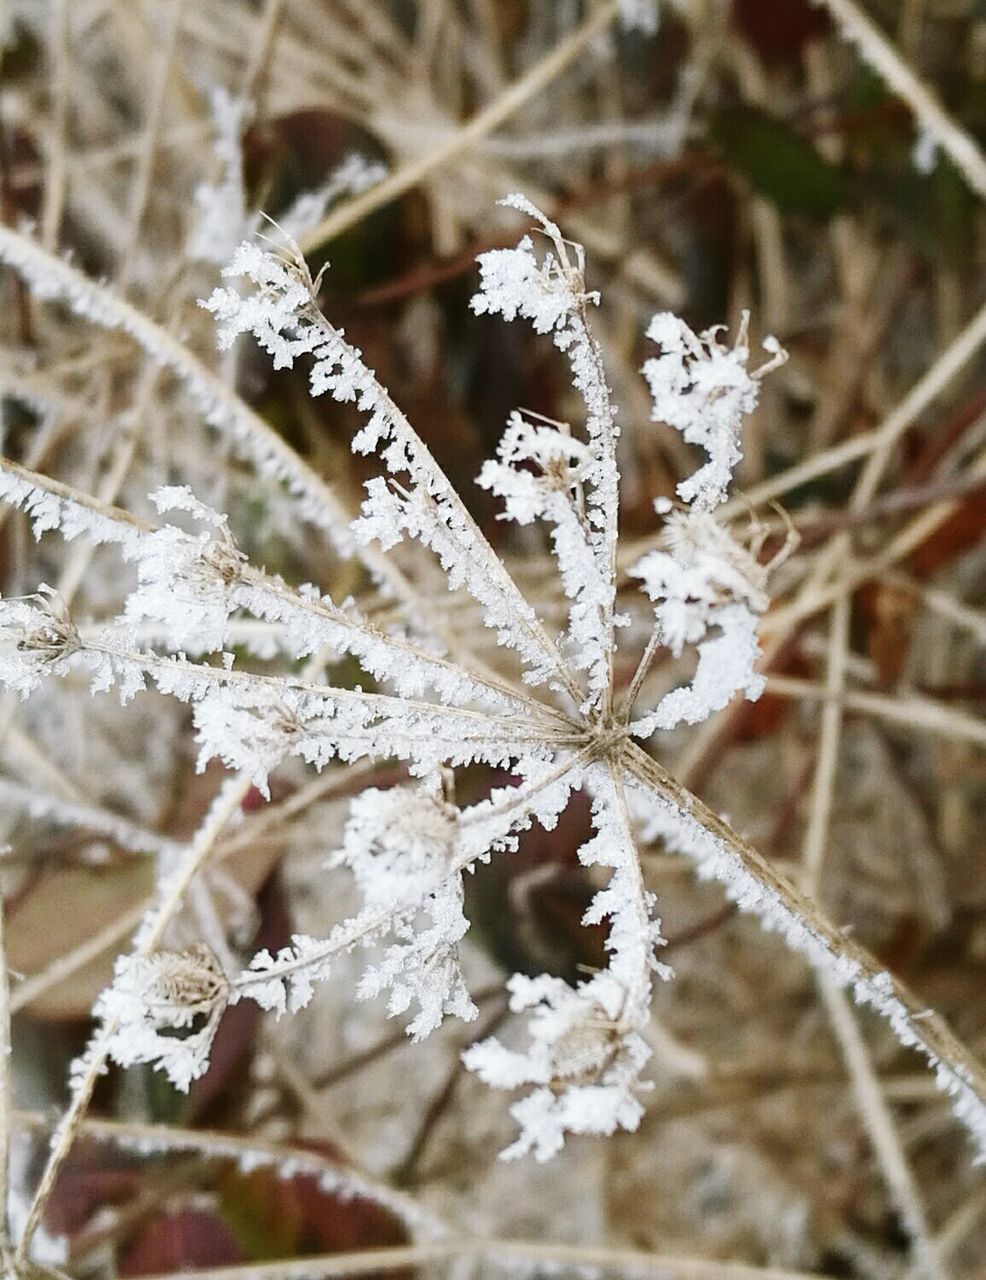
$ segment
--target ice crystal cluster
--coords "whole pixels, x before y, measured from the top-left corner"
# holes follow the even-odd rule
[[[733,346],[663,313],[649,324],[653,353],[642,369],[653,397],[653,416],[703,451],[696,471],[656,508],[667,516],[663,543],[632,569],[654,611],[649,642],[633,636],[617,606],[618,428],[601,352],[588,319],[599,297],[586,287],[582,252],[523,197],[507,201],[534,225],[516,247],[482,254],[475,315],[523,320],[554,342],[584,408],[574,426],[517,411],[477,482],[499,500],[501,519],[543,528],[556,560],[567,612],[563,625],[550,624],[533,608],[394,399],[317,303],[318,287],[290,237],[274,252],[248,239],[233,253],[226,284],[205,300],[223,349],[249,333],[281,368],[308,361],[311,393],[355,406],[363,420],[351,447],[378,462],[355,520],[340,530],[333,510],[317,521],[359,556],[403,617],[401,626],[372,623],[351,600],[335,600],[312,584],[293,584],[248,562],[225,520],[181,487],[153,495],[162,522],[150,524],[8,463],[0,468],[0,496],[27,512],[36,528],[116,546],[135,578],[120,616],[85,626],[50,588],[0,604],[1,682],[26,697],[49,679],[74,673],[128,701],[150,686],[190,705],[202,765],[215,758],[265,791],[269,774],[292,755],[314,767],[386,758],[406,765],[408,782],[357,794],[327,874],[350,874],[362,901],[359,910],[320,938],[296,935],[290,945],[222,966],[208,949],[165,952],[152,917],[97,1006],[108,1053],[120,1063],[152,1062],[182,1089],[205,1070],[214,1029],[225,1005],[249,998],[278,1015],[303,1008],[340,953],[365,948],[369,958],[355,995],[384,998],[418,1039],[450,1016],[471,1020],[476,1014],[459,961],[466,930],[464,879],[480,861],[512,855],[531,823],[552,829],[576,789],[591,796],[594,834],[578,852],[597,888],[583,922],[605,928],[608,965],[573,985],[551,975],[513,977],[508,984],[514,1019],[503,1035],[471,1046],[465,1064],[492,1087],[524,1092],[511,1106],[520,1134],[505,1154],[551,1158],[570,1134],[602,1134],[637,1127],[646,1086],[652,983],[667,978],[656,903],[642,882],[638,820],[642,815],[666,846],[687,851],[743,904],[871,1003],[932,1060],[961,1114],[985,1137],[982,1107],[961,1071],[941,1062],[914,1013],[822,928],[808,923],[721,822],[663,773],[640,744],[657,732],[708,718],[737,695],[759,696],[757,626],[768,605],[766,567],[716,516],[741,453],[742,420],[756,404],[760,377],[784,359],[775,342],[765,341],[766,363],[751,369],[745,322]],[[439,601],[425,606],[389,550],[410,541],[434,553],[451,591],[471,595],[511,662],[494,670],[445,625]],[[474,764],[492,765],[513,779],[473,804],[456,801],[455,769]],[[692,678],[653,701],[647,676],[659,652],[692,661]],[[198,870],[194,841],[186,874],[162,848],[159,894],[180,898]],[[347,656],[358,661],[366,685],[325,679],[327,664]],[[630,683],[617,680],[620,637],[639,663]],[[237,657],[245,623],[262,624],[264,643]],[[231,818],[221,792],[204,830]],[[293,488],[307,511],[322,492],[311,484]],[[271,474],[294,483],[277,455],[268,454]],[[60,276],[45,285],[50,296],[70,292]]]

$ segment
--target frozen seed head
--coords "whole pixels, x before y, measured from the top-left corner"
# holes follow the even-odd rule
[[[230,994],[229,983],[214,953],[202,943],[184,952],[159,952],[149,956],[127,955],[118,959],[113,983],[103,992],[95,1010],[111,1030],[108,1048],[109,1056],[124,1067],[145,1061],[163,1071],[179,1091],[183,1091],[207,1069],[211,1045]]]

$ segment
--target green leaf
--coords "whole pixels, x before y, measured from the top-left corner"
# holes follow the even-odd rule
[[[852,185],[845,174],[820,156],[809,142],[787,123],[755,107],[737,103],[713,115],[709,133],[729,167],[743,176],[756,192],[786,214],[798,214],[824,221],[852,203]]]

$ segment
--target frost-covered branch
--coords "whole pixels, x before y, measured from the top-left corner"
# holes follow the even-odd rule
[[[83,535],[95,543],[118,545],[125,560],[137,563],[138,587],[127,600],[126,615],[135,628],[146,622],[157,622],[173,647],[196,653],[216,652],[229,644],[232,615],[240,609],[260,620],[279,624],[280,648],[297,659],[323,650],[356,656],[368,672],[406,696],[419,696],[431,687],[448,704],[474,701],[557,720],[557,712],[492,674],[471,672],[401,637],[375,628],[351,603],[342,608],[311,585],[295,588],[247,563],[234,544],[227,520],[196,500],[186,488],[165,488],[150,496],[160,511],[185,511],[207,527],[196,536],[173,524],[157,526],[0,457],[0,498],[28,514],[36,537],[56,528],[67,541]]]
[[[296,454],[270,426],[220,380],[188,347],[134,306],[114,294],[109,287],[91,279],[68,262],[48,252],[29,236],[0,224],[0,260],[16,270],[38,299],[64,302],[75,314],[105,329],[123,331],[135,341],[153,361],[169,369],[177,376],[206,423],[230,438],[262,475],[284,482],[292,496],[300,516],[327,535],[339,548],[350,552],[353,546],[348,533],[349,516],[325,482]]]
[[[638,747],[629,745],[622,758],[629,782],[645,797],[641,826],[645,838],[659,840],[667,851],[682,853],[694,861],[699,877],[717,880],[740,909],[756,915],[765,929],[781,936],[788,947],[801,954],[861,1004],[870,1007],[887,1021],[901,1043],[922,1053],[933,1069],[936,1084],[949,1097],[953,1112],[971,1133],[980,1155],[986,1157],[986,1071],[940,1018],[902,984],[826,918],[812,901],[779,875],[773,866],[723,820]]]
[[[334,758],[351,761],[370,755],[406,760],[423,773],[445,763],[463,764],[474,760],[506,767],[522,755],[546,756],[558,748],[580,742],[574,729],[552,728],[525,719],[310,682],[300,677],[258,674],[233,667],[231,654],[218,666],[128,648],[124,628],[107,627],[100,637],[83,640],[69,617],[63,617],[47,595],[38,595],[30,600],[0,602],[0,644],[7,641],[8,650],[0,664],[0,682],[25,697],[47,678],[82,669],[95,693],[113,688],[126,703],[152,682],[160,692],[191,704],[200,748],[199,765],[218,757],[231,768],[244,769],[263,787],[270,769],[282,758],[293,754],[320,768]]]
[[[660,644],[678,658],[686,646],[697,648],[698,664],[691,684],[668,694],[652,712],[632,724],[633,733],[645,737],[660,729],[698,723],[720,710],[740,691],[752,701],[760,696],[765,680],[754,668],[760,654],[757,636],[759,617],[768,608],[767,582],[769,567],[760,566],[757,552],[744,549],[711,512],[724,501],[734,468],[741,459],[742,420],[756,407],[760,379],[788,358],[773,338],[763,340],[770,359],[752,373],[748,371],[747,314],[743,318],[735,346],[726,348],[715,329],[697,336],[679,318],[664,312],[654,317],[646,333],[662,350],[642,367],[653,397],[652,417],[677,429],[688,443],[701,445],[709,461],[677,486],[685,510],[670,513],[664,527],[666,550],[649,552],[632,571],[655,604],[656,630],[644,653],[625,705],[629,715],[646,670]],[[671,504],[661,501],[655,505],[666,514]]]
[[[359,914],[337,926],[325,940],[298,935],[275,956],[262,950],[233,982],[233,999],[248,997],[279,1014],[304,1007],[312,997],[315,983],[326,979],[337,954],[392,936],[379,962],[367,969],[356,990],[357,998],[371,998],[388,991],[388,1014],[402,1014],[415,1002],[419,1008],[407,1030],[416,1040],[434,1031],[448,1013],[469,1020],[477,1014],[459,969],[458,947],[469,926],[463,912],[463,873],[492,856],[516,850],[519,833],[536,821],[548,829],[554,826],[573,789],[581,783],[585,751],[547,769],[533,759],[518,762],[519,786],[496,789],[488,800],[460,810],[436,784],[365,791],[353,801],[341,847],[328,864],[351,870],[365,905]]]
[[[607,716],[612,702],[614,627],[624,620],[615,616],[616,554],[618,535],[619,477],[616,461],[617,428],[600,347],[588,327],[588,304],[598,302],[598,295],[586,291],[583,248],[567,243],[556,226],[522,196],[512,195],[503,202],[534,218],[555,250],[539,261],[528,236],[514,249],[493,250],[480,256],[480,289],[471,302],[476,314],[498,314],[508,321],[520,316],[530,321],[535,332],[548,334],[569,360],[573,383],[585,403],[585,444],[551,439],[547,427],[530,427],[518,416],[512,420],[500,449],[502,464],[495,474],[487,470],[485,484],[508,499],[507,514],[520,519],[543,514],[553,522],[555,549],[570,601],[570,633],[579,666],[589,671],[590,700],[582,710],[598,703]],[[509,469],[529,460],[542,466],[545,500],[540,510],[530,510],[530,481]],[[551,490],[562,500],[547,501]],[[570,511],[573,496],[577,498],[577,510]]]
[[[38,787],[15,782],[5,777],[0,777],[0,804],[14,811],[20,811],[32,819],[45,821],[59,827],[81,828],[103,836],[131,852],[151,854],[158,856],[172,856],[180,847],[179,842],[142,826],[106,809],[48,794]]]
[[[576,698],[578,687],[537,617],[425,445],[391,397],[363,361],[362,356],[320,312],[315,302],[316,286],[296,246],[288,244],[281,259],[247,241],[241,245],[225,275],[250,279],[258,291],[245,297],[231,289],[217,289],[204,304],[218,319],[220,345],[230,345],[240,333],[252,333],[273,359],[274,367],[289,367],[301,356],[312,357],[310,384],[313,395],[330,394],[337,402],[352,402],[368,419],[351,443],[355,453],[377,453],[391,476],[407,476],[406,487],[377,478],[368,482],[360,517],[352,527],[361,545],[376,541],[384,551],[400,542],[405,534],[422,542],[439,557],[451,591],[464,586],[484,607],[486,624],[496,631],[501,642],[516,650],[528,667],[527,677],[534,683],[552,676]]]
[[[159,881],[156,901],[137,931],[129,963],[136,967],[153,956],[163,942],[168,926],[179,908],[190,885],[211,856],[217,840],[240,806],[251,784],[248,778],[242,776],[229,779],[220,790],[192,839],[178,860]],[[73,1065],[70,1075],[70,1099],[68,1107],[52,1134],[49,1157],[29,1210],[17,1249],[17,1264],[23,1267],[55,1181],[69,1152],[99,1077],[105,1072],[108,1057],[120,1031],[119,1010],[104,1007],[107,1019],[100,1022],[87,1048]],[[207,1059],[207,1047],[195,1062],[187,1065],[200,1074]],[[155,1040],[149,1047],[159,1061],[161,1045]],[[181,1041],[173,1039],[172,1051],[182,1057]],[[144,1010],[137,1009],[137,1015],[144,1026]]]
[[[136,1121],[87,1117],[80,1125],[80,1131],[86,1138],[144,1158],[169,1157],[182,1153],[193,1154],[202,1160],[229,1161],[246,1174],[258,1169],[270,1169],[285,1180],[300,1175],[312,1176],[322,1193],[381,1205],[396,1215],[417,1239],[440,1239],[448,1235],[448,1226],[411,1196],[371,1178],[322,1153],[269,1140],[253,1133],[248,1136],[212,1130]],[[51,1124],[47,1117],[37,1112],[14,1111],[14,1125],[43,1133]]]
[[[507,1048],[495,1037],[472,1046],[462,1055],[465,1064],[491,1086],[509,1089],[532,1084],[534,1090],[510,1108],[522,1131],[516,1142],[502,1154],[507,1159],[533,1152],[538,1160],[548,1160],[562,1148],[566,1133],[611,1134],[618,1129],[636,1129],[643,1112],[638,1096],[640,1074],[651,1054],[644,1035],[649,1021],[653,975],[670,977],[670,970],[657,962],[655,951],[663,944],[653,896],[644,889],[620,772],[612,766],[593,766],[586,778],[593,795],[592,820],[597,834],[578,851],[581,863],[610,869],[607,886],[596,893],[582,920],[586,925],[609,921],[608,950],[611,956],[609,966],[576,987],[549,975],[532,978],[516,973],[508,984],[512,1012],[529,1011],[530,1046],[524,1053]]]
[[[813,0],[814,4],[829,11],[839,31],[857,50],[860,56],[913,111],[919,130],[918,146],[930,144],[932,157],[939,146],[963,174],[970,186],[981,198],[986,197],[986,157],[972,136],[963,130],[947,112],[935,94],[918,76],[883,33],[854,0]]]
[[[752,373],[748,371],[748,313],[744,313],[734,347],[726,347],[718,337],[721,327],[696,335],[681,319],[667,312],[654,315],[646,336],[659,345],[660,353],[644,362],[643,372],[652,394],[652,420],[668,424],[679,431],[686,443],[698,445],[708,454],[708,462],[678,485],[678,496],[699,510],[710,510],[724,501],[734,468],[741,459],[741,430],[743,418],[756,408],[759,380],[788,359],[774,337],[765,338],[763,345],[770,358]]]

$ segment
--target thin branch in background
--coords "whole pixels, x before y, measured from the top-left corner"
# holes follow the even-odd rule
[[[409,1043],[404,1028],[400,1028],[389,1035],[382,1037],[373,1045],[349,1057],[339,1064],[316,1075],[311,1080],[311,1087],[318,1091],[330,1089],[401,1046]],[[502,997],[503,985],[497,984],[478,989],[471,994],[474,1002],[479,1008]]]
[[[946,1280],[948,1275],[929,1230],[926,1216],[901,1140],[870,1059],[854,1011],[829,974],[818,973],[819,990],[834,1033],[849,1072],[857,1110],[877,1156],[881,1172],[909,1237],[915,1273],[925,1280]],[[830,833],[843,721],[841,699],[845,684],[848,653],[850,613],[848,596],[842,596],[831,610],[825,684],[827,699],[822,708],[818,753],[802,853],[801,880],[805,892],[816,901],[822,899],[824,859]],[[847,538],[843,533],[837,541],[841,550],[847,550]]]
[[[244,100],[253,103],[255,111],[259,114],[263,107],[263,98],[270,61],[274,55],[279,30],[285,15],[286,0],[264,0],[263,14],[248,64],[244,70],[241,94]]]
[[[619,12],[619,0],[606,0],[592,9],[582,25],[564,39],[523,77],[503,90],[494,101],[475,115],[450,138],[417,160],[412,160],[396,170],[379,185],[341,207],[299,240],[301,250],[307,254],[331,241],[378,209],[414,187],[436,170],[445,166],[498,128],[552,82],[612,24]]]
[[[403,1221],[416,1239],[437,1239],[449,1236],[447,1224],[412,1197],[347,1166],[344,1162],[304,1146],[267,1140],[260,1135],[228,1133],[206,1128],[189,1128],[180,1125],[86,1117],[80,1120],[79,1132],[88,1138],[136,1155],[169,1157],[189,1153],[202,1160],[234,1162],[244,1167],[281,1169],[285,1176],[300,1172],[313,1177],[327,1194],[336,1193],[347,1199],[363,1199],[388,1208]],[[43,1133],[51,1128],[51,1118],[36,1112],[14,1111],[13,1120],[16,1127]]]
[[[235,775],[224,783],[194,838],[189,843],[175,871],[159,887],[159,898],[142,924],[134,950],[135,955],[147,957],[158,948],[193,879],[207,862],[224,828],[239,809],[253,783],[248,775]],[[45,1208],[59,1174],[78,1133],[98,1079],[105,1069],[115,1024],[111,1021],[99,1026],[80,1062],[74,1077],[69,1104],[54,1135],[45,1169],[33,1198],[17,1250],[18,1266],[28,1258],[32,1238],[40,1225]]]
[[[117,264],[116,287],[124,295],[127,291],[135,264],[142,224],[146,209],[164,118],[164,110],[169,80],[179,39],[185,0],[170,0],[163,19],[164,30],[158,54],[158,61],[150,87],[142,140],[133,177],[127,223],[127,235]]]
[[[407,1153],[397,1168],[393,1176],[397,1185],[405,1187],[414,1185],[417,1179],[417,1170],[435,1131],[452,1102],[465,1070],[460,1054],[456,1053],[455,1058],[439,1088],[430,1101],[414,1135]],[[495,1033],[508,1016],[509,1011],[501,989],[499,1004],[483,1021],[479,1029],[467,1044],[473,1044]]]
[[[944,151],[962,173],[973,190],[982,198],[986,198],[986,159],[974,140],[948,115],[935,95],[913,70],[874,23],[853,0],[812,0],[827,8],[842,36],[855,47],[860,55],[911,108],[919,128],[927,133],[932,141]]]
[[[47,162],[40,230],[42,243],[50,252],[57,248],[66,199],[68,136],[71,83],[71,0],[52,0],[50,21],[52,25],[51,53],[52,61],[50,86],[52,94],[51,124],[48,139],[50,151]]]
[[[519,1265],[589,1268],[658,1277],[662,1280],[832,1280],[824,1275],[768,1266],[749,1265],[615,1248],[611,1249],[565,1243],[494,1238],[487,1240],[463,1240],[413,1246],[400,1246],[263,1264],[265,1280],[306,1280],[310,1278],[333,1278],[404,1269],[454,1259],[499,1263],[510,1268]],[[200,1272],[201,1280],[244,1280],[256,1271],[256,1262],[241,1267],[203,1268]],[[151,1276],[148,1280],[165,1280],[164,1276]]]
[[[854,689],[835,695],[827,687],[794,677],[772,676],[767,680],[770,691],[780,697],[807,698],[827,706],[842,707],[874,716],[889,722],[934,734],[945,739],[968,741],[986,747],[986,719],[914,695],[904,694],[896,696]]]
[[[6,908],[3,893],[0,891],[0,1258],[6,1275],[14,1275],[12,1264],[13,1242],[11,1238],[9,1212],[10,1182],[10,1146],[13,1127],[12,1122],[11,1053],[10,1000],[5,923]]]

